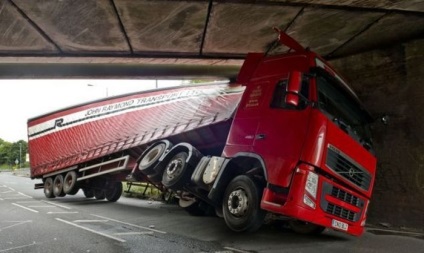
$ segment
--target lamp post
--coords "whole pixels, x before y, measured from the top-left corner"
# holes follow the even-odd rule
[[[21,164],[22,156],[22,142],[19,142],[20,151],[19,162],[19,169],[21,169],[21,166],[22,162]]]

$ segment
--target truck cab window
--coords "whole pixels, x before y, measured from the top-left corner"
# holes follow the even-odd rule
[[[307,104],[307,100],[309,97],[309,83],[307,80],[303,80],[302,82],[300,101],[299,106],[295,107],[291,105],[286,104],[285,101],[285,97],[287,93],[287,89],[288,81],[287,79],[283,80],[280,80],[276,85],[271,103],[271,108],[290,109],[302,109],[306,108]]]

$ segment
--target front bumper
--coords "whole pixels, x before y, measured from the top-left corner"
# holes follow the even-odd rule
[[[267,188],[264,193],[261,204],[261,208],[268,211],[315,224],[344,232],[352,235],[359,236],[364,232],[364,228],[366,217],[366,208],[369,201],[343,186],[321,175],[318,178],[317,193],[315,199],[305,188],[308,173],[314,169],[310,165],[302,164],[296,170],[294,174],[290,190],[286,198],[278,198],[277,195]],[[305,203],[305,198],[314,201],[313,205]]]

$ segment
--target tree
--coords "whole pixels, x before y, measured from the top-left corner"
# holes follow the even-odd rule
[[[5,141],[2,139],[0,139],[0,165],[14,165],[16,160],[20,161],[22,165],[23,164],[25,163],[26,154],[28,150],[28,144],[26,141],[22,140],[12,143]]]

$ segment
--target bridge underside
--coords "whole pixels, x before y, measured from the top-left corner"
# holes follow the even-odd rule
[[[155,64],[165,68],[177,64],[197,67],[202,74],[214,76],[215,65],[226,66],[234,72],[247,52],[262,52],[269,49],[276,36],[272,29],[274,26],[284,30],[306,47],[310,47],[315,51],[328,58],[339,58],[384,46],[388,46],[422,37],[424,32],[424,2],[420,0],[343,0],[339,1],[323,0],[204,1],[200,0],[183,1],[115,0],[48,0],[38,1],[16,0],[1,0],[0,6],[0,74],[3,78],[22,77],[89,77],[91,72],[92,77],[156,76],[161,73],[141,71],[134,73],[133,68],[144,68],[146,64]],[[129,64],[128,68],[120,67],[122,72],[116,70],[108,75],[108,71],[118,65]],[[21,65],[21,71],[12,71],[17,65]],[[173,75],[181,75],[180,70],[176,70]],[[55,71],[46,71],[55,65]],[[285,51],[284,47],[275,50]],[[90,67],[84,64],[95,64]],[[210,66],[205,69],[199,66]],[[99,73],[98,68],[104,68]]]

